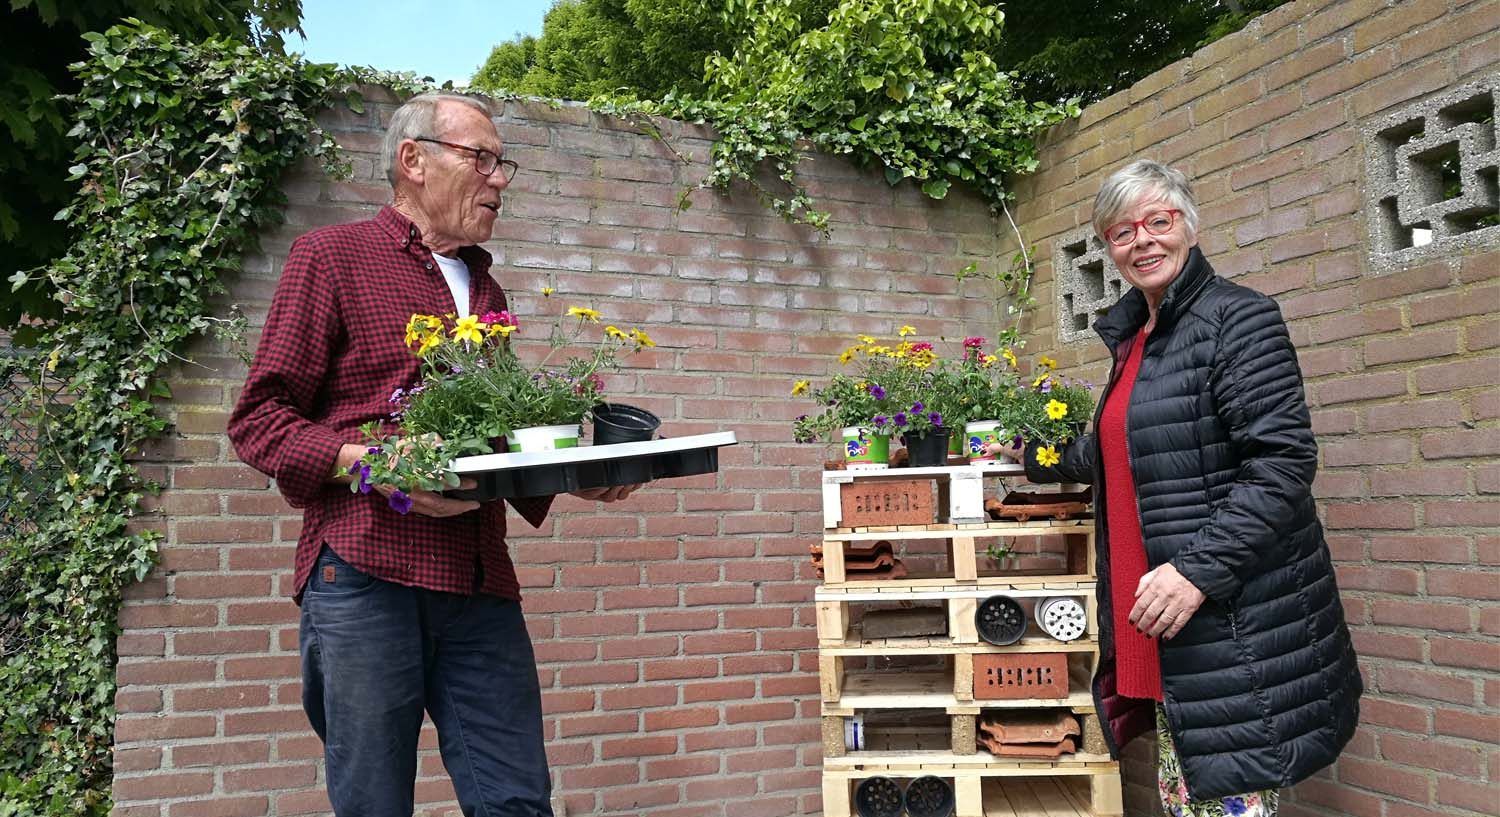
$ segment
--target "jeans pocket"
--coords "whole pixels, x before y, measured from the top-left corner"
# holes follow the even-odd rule
[[[334,552],[328,545],[324,544],[314,565],[313,573],[308,582],[307,592],[325,595],[346,595],[365,590],[375,585],[378,580],[358,570],[350,565]]]

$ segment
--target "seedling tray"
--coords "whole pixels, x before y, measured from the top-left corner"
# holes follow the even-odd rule
[[[594,488],[644,483],[657,480],[716,472],[718,468],[718,448],[737,444],[735,432],[718,432],[676,438],[525,453],[505,453],[463,457],[453,460],[454,470],[462,476],[475,479],[478,484],[474,489],[448,492],[451,496],[482,501],[509,498],[544,496]]]

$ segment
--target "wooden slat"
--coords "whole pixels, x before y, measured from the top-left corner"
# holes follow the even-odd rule
[[[920,576],[897,580],[863,580],[847,581],[840,585],[827,583],[815,589],[815,599],[842,598],[848,600],[879,600],[883,595],[902,594],[919,598],[952,598],[957,597],[982,598],[998,593],[1010,595],[1080,595],[1092,593],[1098,583],[1088,576],[1063,574],[1026,576],[1012,574],[1003,576],[981,576],[973,583],[960,583],[952,577]]]
[[[982,776],[1011,776],[1037,774],[1063,774],[1080,775],[1107,774],[1117,770],[1108,755],[1091,755],[1077,754],[1063,757],[1056,761],[998,758],[985,751],[969,755],[961,755],[941,750],[915,750],[896,753],[873,751],[851,751],[841,758],[824,758],[824,768],[831,770],[858,770],[868,773],[897,766],[917,767],[934,774],[946,773],[952,775],[974,774]]]
[[[951,713],[974,711],[980,709],[1043,707],[1067,707],[1076,712],[1093,712],[1093,699],[1086,680],[1076,677],[1071,680],[1070,694],[1066,698],[990,700],[969,702],[958,700],[953,692],[953,674],[946,672],[867,673],[846,673],[838,707],[824,705],[824,714],[851,714],[858,709],[942,709]]]
[[[977,538],[1028,536],[1047,536],[1063,534],[1092,534],[1095,530],[1093,520],[1071,520],[1032,521],[1025,523],[1002,521],[979,523],[897,526],[840,527],[824,531],[824,538],[850,541],[886,538],[915,539],[943,539],[951,537],[956,533]]]

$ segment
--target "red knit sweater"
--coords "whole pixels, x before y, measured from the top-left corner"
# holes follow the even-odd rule
[[[1162,684],[1157,641],[1146,637],[1129,622],[1129,614],[1135,603],[1135,592],[1141,578],[1148,570],[1135,485],[1129,465],[1126,415],[1145,347],[1146,333],[1143,329],[1132,342],[1120,369],[1120,374],[1103,407],[1098,428],[1104,474],[1109,555],[1109,573],[1118,693],[1129,697],[1162,700]]]

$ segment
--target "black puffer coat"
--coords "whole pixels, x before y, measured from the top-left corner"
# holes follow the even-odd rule
[[[1159,643],[1165,710],[1191,797],[1205,799],[1293,785],[1334,760],[1355,731],[1362,684],[1311,489],[1317,454],[1299,366],[1282,317],[1273,299],[1217,277],[1196,246],[1165,295],[1133,389],[1127,416],[1129,460],[1137,487],[1142,530],[1150,567],[1170,562],[1209,598],[1177,636]],[[1153,725],[1152,702],[1118,696],[1115,691],[1107,535],[1099,524],[1098,582],[1101,665],[1094,682],[1095,701],[1108,720],[1112,751]],[[1059,466],[1043,470],[1029,451],[1026,464],[1033,480],[1103,483],[1097,439],[1090,433],[1069,445]],[[1094,325],[1114,354],[1149,318],[1143,295],[1132,289]],[[1103,490],[1096,490],[1098,516],[1106,515]]]

